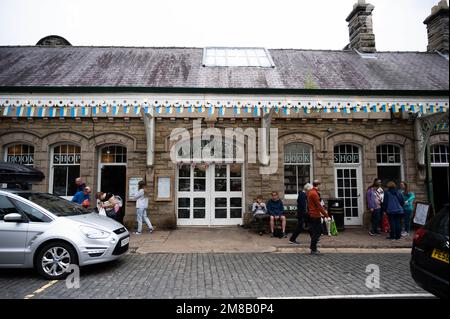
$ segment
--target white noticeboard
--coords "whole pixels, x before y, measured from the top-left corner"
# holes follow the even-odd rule
[[[416,204],[415,215],[413,221],[416,224],[421,225],[425,225],[426,223],[429,210],[429,204],[423,203],[418,203]]]
[[[170,201],[171,199],[171,178],[167,176],[168,177],[158,177],[157,180],[157,189],[156,200],[166,200]]]
[[[143,180],[143,178],[138,177],[136,178],[131,178],[129,179],[129,183],[128,198],[132,200],[136,194],[138,190],[138,185],[139,181]]]

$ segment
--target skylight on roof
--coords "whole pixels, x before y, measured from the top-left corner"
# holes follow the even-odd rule
[[[269,53],[265,48],[230,48],[210,47],[204,49],[203,56],[203,66],[215,66],[238,67],[273,67],[274,65]]]

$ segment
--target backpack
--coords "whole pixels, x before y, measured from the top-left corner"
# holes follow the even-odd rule
[[[281,238],[283,237],[283,233],[281,229],[281,228],[276,227],[275,229],[274,227],[274,234],[273,232],[274,237]]]

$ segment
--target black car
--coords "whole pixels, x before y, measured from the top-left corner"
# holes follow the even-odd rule
[[[448,204],[422,228],[418,229],[414,237],[410,267],[412,276],[418,285],[429,292],[441,298],[449,298],[449,207]]]

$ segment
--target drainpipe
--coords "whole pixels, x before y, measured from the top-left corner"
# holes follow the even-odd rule
[[[427,144],[426,149],[426,182],[427,190],[428,200],[432,207],[432,208],[433,213],[435,208],[434,203],[434,198],[433,187],[432,174],[431,161],[430,146],[431,145]]]

